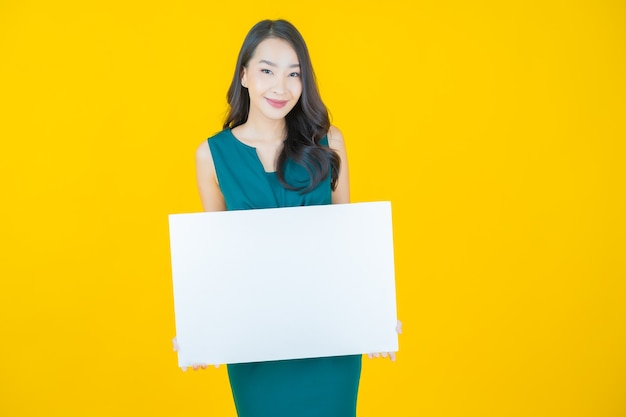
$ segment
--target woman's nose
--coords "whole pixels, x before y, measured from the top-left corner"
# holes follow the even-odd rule
[[[276,80],[274,85],[273,92],[278,94],[282,94],[285,90],[285,86],[286,80],[282,77],[275,77]]]

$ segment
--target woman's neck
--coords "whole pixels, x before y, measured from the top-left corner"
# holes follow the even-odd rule
[[[259,117],[254,117],[251,113],[246,122],[240,127],[243,127],[248,137],[255,140],[272,142],[277,141],[282,142],[287,134],[285,118],[276,120]]]

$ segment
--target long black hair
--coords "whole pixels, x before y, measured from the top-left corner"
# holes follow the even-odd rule
[[[285,117],[287,133],[283,148],[277,160],[277,177],[286,188],[307,192],[318,186],[330,173],[332,190],[336,189],[341,160],[335,151],[318,143],[326,135],[330,127],[328,111],[320,96],[306,43],[297,29],[286,20],[263,20],[251,28],[244,41],[239,54],[234,75],[226,97],[231,108],[222,127],[232,129],[246,122],[249,114],[250,102],[248,91],[241,86],[241,77],[258,45],[267,38],[277,38],[287,41],[295,50],[300,64],[302,88],[302,94],[296,105]],[[307,187],[296,187],[286,181],[283,173],[288,159],[304,167],[309,175],[310,180]]]

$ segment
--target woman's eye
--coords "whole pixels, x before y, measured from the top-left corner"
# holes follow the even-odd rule
[[[298,77],[301,75],[297,72],[294,72],[290,74],[290,77]]]
[[[261,72],[265,74],[271,74],[271,70],[267,69],[261,69]]]

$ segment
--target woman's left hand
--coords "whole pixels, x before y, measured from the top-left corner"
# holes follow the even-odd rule
[[[396,352],[378,352],[374,353],[371,353],[367,354],[370,359],[376,358],[383,357],[383,358],[388,357],[390,358],[392,362],[396,360]],[[402,323],[398,319],[396,327],[396,332],[399,334],[403,333],[402,332]]]

